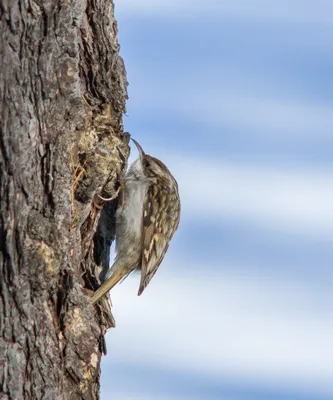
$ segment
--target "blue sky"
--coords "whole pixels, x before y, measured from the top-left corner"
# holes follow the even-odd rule
[[[324,0],[234,0],[230,1],[208,0],[204,2],[184,0],[123,0],[115,3],[121,52],[125,62],[130,86],[124,126],[147,152],[163,160],[178,179],[182,204],[182,217],[180,227],[158,272],[141,297],[136,296],[139,283],[138,277],[130,277],[112,291],[113,311],[118,326],[107,334],[108,352],[102,363],[102,400],[324,400],[333,398],[333,295],[332,291],[333,227],[333,76],[333,2]],[[131,161],[138,155],[134,150]]]

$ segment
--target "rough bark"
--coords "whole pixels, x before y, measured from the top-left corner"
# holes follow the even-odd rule
[[[0,0],[0,104],[1,108],[0,167],[0,399],[99,399],[100,360],[103,349],[103,334],[113,321],[107,306],[94,308],[85,288],[92,289],[96,287],[101,267],[108,264],[107,246],[113,239],[113,221],[116,202],[104,203],[96,195],[110,197],[116,192],[128,155],[128,135],[123,132],[122,117],[125,107],[127,81],[124,65],[120,56],[113,2],[109,0]]]

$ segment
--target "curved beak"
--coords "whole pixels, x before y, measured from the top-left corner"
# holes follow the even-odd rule
[[[141,160],[145,154],[142,148],[138,142],[132,138],[130,139],[133,141],[137,148],[139,152],[140,158]]]

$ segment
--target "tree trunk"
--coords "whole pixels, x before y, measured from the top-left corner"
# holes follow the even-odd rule
[[[110,197],[115,194],[128,158],[128,135],[123,132],[122,115],[125,111],[126,89],[127,85],[125,68],[119,53],[113,0],[0,0],[0,51],[1,55],[0,86],[1,124],[0,154],[0,399],[99,399],[100,360],[103,349],[103,333],[113,323],[107,301],[102,308],[91,305],[87,289],[96,289],[101,268],[108,266],[108,246],[114,238],[114,214],[117,201],[104,202],[97,196]]]

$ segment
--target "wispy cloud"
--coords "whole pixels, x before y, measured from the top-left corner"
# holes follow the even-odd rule
[[[311,287],[284,280],[278,281],[263,276],[237,275],[217,273],[208,274],[199,268],[192,267],[193,274],[189,271],[170,280],[167,262],[154,279],[154,284],[150,286],[142,297],[136,298],[137,279],[131,278],[115,289],[112,296],[118,328],[110,333],[111,360],[116,363],[129,361],[154,368],[154,366],[167,366],[173,370],[193,372],[217,378],[272,385],[281,385],[309,393],[333,393],[332,377],[333,369],[331,362],[333,351],[330,345],[333,329],[333,311],[327,305],[328,297],[314,300],[315,291]],[[109,364],[106,358],[104,368]]]
[[[211,70],[210,76],[216,77],[215,81],[210,78],[203,84],[194,84],[194,79],[187,77],[181,81],[176,77],[168,85],[164,81],[151,76],[142,83],[134,74],[132,84],[132,94],[129,103],[129,114],[134,109],[136,114],[147,115],[158,115],[162,118],[166,118],[170,115],[199,124],[211,130],[212,136],[218,136],[222,130],[228,129],[243,132],[243,136],[254,137],[271,137],[277,140],[332,140],[333,124],[332,108],[333,104],[329,102],[295,98],[292,92],[286,86],[284,94],[278,92],[277,85],[263,80],[257,80],[255,76],[249,76],[247,81],[234,73],[229,75],[227,70],[223,79]]]
[[[241,163],[232,163],[222,160],[171,155],[160,149],[150,152],[165,161],[178,180],[182,203],[183,215],[189,219],[193,218],[197,220],[204,219],[215,224],[221,224],[223,220],[233,219],[238,222],[251,223],[255,226],[265,227],[269,230],[301,235],[319,237],[330,242],[333,223],[333,179],[331,170],[317,169],[308,166],[296,167],[274,168],[270,166]],[[141,144],[146,148],[145,143]]]
[[[306,140],[308,138],[332,138],[333,125],[332,106],[324,104],[320,105],[315,103],[295,101],[291,101],[291,99],[269,97],[245,94],[228,93],[228,87],[221,91],[218,96],[212,91],[209,93],[203,91],[192,94],[187,100],[185,107],[179,107],[183,110],[188,111],[188,116],[194,118],[199,119],[202,124],[205,120],[208,126],[210,124],[216,127],[228,126],[248,132],[249,135],[256,136],[266,136],[273,135],[283,139],[296,137]],[[196,99],[195,103],[192,99]]]

